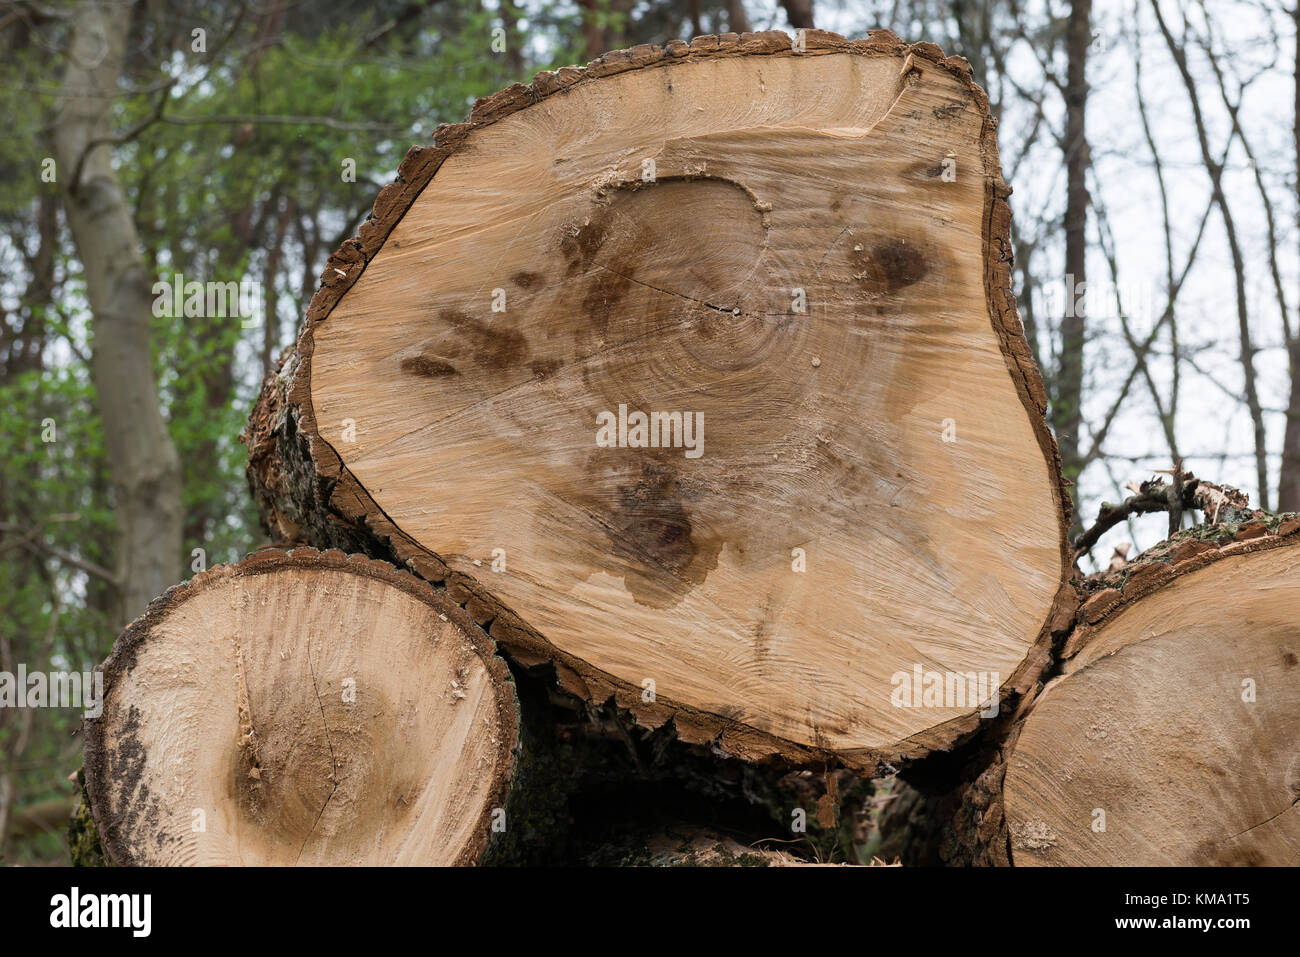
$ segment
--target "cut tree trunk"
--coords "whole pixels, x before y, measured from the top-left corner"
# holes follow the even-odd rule
[[[489,861],[506,847],[516,810],[519,718],[514,686],[505,664],[465,613],[416,577],[364,557],[302,549],[288,553],[272,548],[232,566],[218,566],[163,594],[122,634],[104,665],[103,715],[86,722],[85,773],[89,802],[106,857],[114,864],[462,864]]]
[[[1059,459],[1044,420],[1045,397],[1010,293],[1009,215],[988,105],[964,61],[882,31],[857,42],[813,29],[795,52],[786,33],[731,35],[612,53],[582,69],[568,67],[478,102],[468,122],[438,128],[435,147],[412,149],[358,236],[331,258],[296,348],[267,383],[247,433],[250,484],[273,537],[383,556],[442,586],[520,663],[554,662],[565,690],[599,704],[612,698],[639,722],[744,758],[873,769],[949,747],[978,727],[987,700],[1031,687],[1074,610]],[[934,700],[904,687],[919,672],[955,689]]]
[[[1093,596],[1083,607],[1084,622],[1067,643],[1063,674],[1047,685],[1030,710],[1007,765],[1003,797],[1014,865],[1300,865],[1300,662],[1300,520],[1292,518],[1274,529],[1255,522],[1225,536],[1226,544],[1190,537],[1129,568],[1125,579]]]

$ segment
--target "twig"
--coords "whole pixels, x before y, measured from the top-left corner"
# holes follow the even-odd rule
[[[47,543],[40,537],[39,528],[28,528],[12,523],[0,522],[0,532],[20,533],[16,544],[34,554],[46,554],[89,574],[99,577],[114,587],[121,587],[121,580],[110,571],[95,563],[77,556],[57,546]]]
[[[1134,515],[1162,512],[1170,513],[1170,534],[1177,532],[1183,510],[1204,511],[1207,521],[1212,523],[1237,520],[1250,512],[1248,497],[1238,489],[1201,480],[1177,466],[1166,474],[1173,476],[1173,485],[1158,477],[1129,487],[1134,493],[1118,505],[1102,503],[1096,523],[1077,538],[1074,544],[1075,561],[1091,549],[1106,531]]]

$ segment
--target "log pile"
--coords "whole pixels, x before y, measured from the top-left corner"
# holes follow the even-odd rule
[[[1299,688],[1284,618],[1294,528],[1275,522],[1219,564],[1197,553],[1087,597],[1067,537],[1070,510],[1042,387],[1011,293],[1010,215],[989,105],[964,61],[882,31],[856,41],[811,30],[708,37],[617,52],[478,101],[467,122],[437,129],[434,146],[413,148],[357,235],[330,259],[298,341],[267,380],[246,432],[249,484],[274,547],[167,592],[122,635],[105,666],[105,713],[87,724],[86,794],[107,857],[115,863],[485,863],[546,860],[556,846],[538,822],[583,815],[561,778],[610,785],[611,743],[696,795],[692,816],[729,793],[766,794],[771,819],[839,830],[855,783],[904,768],[950,780],[946,810],[979,826],[938,828],[975,862],[1068,863],[1143,857],[1196,797],[1149,780],[1195,763],[1252,779],[1251,791],[1184,826],[1202,844],[1260,825],[1291,783],[1284,745]],[[1259,705],[1242,713],[1215,698],[1215,738],[1191,727],[1190,683],[1235,681],[1236,669],[1260,684]],[[1284,811],[1232,852],[1245,861],[1296,853],[1297,817]],[[1088,803],[1109,809],[1108,851],[1077,830]],[[1265,729],[1277,744],[1236,765],[1228,757]],[[624,822],[663,858],[662,822]],[[1150,622],[1177,610],[1187,620],[1154,643]],[[1098,763],[1111,769],[1095,791],[1068,791]],[[718,821],[690,820],[672,833],[711,833]]]

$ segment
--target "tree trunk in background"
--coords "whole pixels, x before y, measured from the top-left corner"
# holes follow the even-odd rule
[[[979,0],[973,3],[968,0],[953,0],[950,4],[950,14],[955,26],[959,54],[965,57],[970,64],[975,81],[987,92],[992,88],[988,78],[988,63],[986,55],[992,43],[992,8],[995,4],[989,0]],[[1000,113],[1001,104],[991,102],[991,110],[996,118]]]
[[[1287,345],[1290,370],[1290,399],[1287,410],[1280,473],[1278,510],[1283,511],[1300,511],[1300,310],[1298,310],[1297,326]],[[1297,175],[1300,176],[1300,3],[1293,6],[1293,20],[1295,28],[1293,133],[1294,156]],[[1284,325],[1289,329],[1288,318],[1283,316]]]
[[[815,28],[813,10],[813,0],[782,0],[781,4],[786,13],[790,25],[795,29],[810,29]]]
[[[739,34],[752,31],[752,25],[744,9],[743,0],[727,0],[727,22],[729,31]]]
[[[525,62],[523,52],[524,39],[518,31],[519,9],[510,0],[504,0],[499,6],[499,12],[506,35],[506,49],[505,53],[513,79],[520,81],[525,80]]]
[[[1087,56],[1091,40],[1090,29],[1091,0],[1073,0],[1067,25],[1067,53],[1066,124],[1064,147],[1067,176],[1067,192],[1064,222],[1066,250],[1065,255],[1065,292],[1066,312],[1061,325],[1061,351],[1053,398],[1051,419],[1061,453],[1063,470],[1068,480],[1077,481],[1079,469],[1079,446],[1082,421],[1083,363],[1086,318],[1080,300],[1086,277],[1087,229],[1089,198],[1086,181],[1089,159],[1085,122],[1088,88],[1086,76]]]
[[[1223,185],[1224,162],[1214,157],[1209,145],[1208,124],[1203,115],[1195,81],[1191,72],[1185,48],[1178,42],[1162,15],[1158,0],[1152,0],[1151,6],[1162,35],[1177,67],[1187,93],[1193,117],[1202,160],[1211,183],[1213,201],[1219,208],[1232,261],[1245,403],[1252,421],[1259,508],[1269,509],[1269,487],[1267,463],[1266,435],[1254,364],[1256,349],[1251,339],[1245,255]]]
[[[263,266],[263,321],[261,355],[262,374],[271,370],[274,366],[280,339],[279,330],[277,282],[284,254],[284,246],[294,209],[293,197],[285,197],[277,218],[273,238]]]
[[[42,368],[47,335],[47,323],[45,311],[50,308],[56,280],[55,267],[59,249],[59,228],[57,214],[57,198],[51,192],[43,192],[39,195],[37,220],[39,235],[39,244],[35,255],[30,262],[32,277],[23,299],[24,319],[21,349],[15,349],[10,359],[9,373],[17,373]]]
[[[33,709],[29,707],[5,709],[7,713],[13,715],[11,727],[7,721],[0,721],[0,729],[8,732],[0,741],[5,747],[0,753],[0,861],[3,861],[12,814],[18,798],[14,769],[26,750],[30,735],[33,715]],[[0,632],[0,667],[12,674],[15,668],[15,663],[9,640]]]
[[[606,22],[615,9],[615,0],[578,0],[582,11],[582,35],[584,43],[583,55],[589,59],[597,58],[610,49],[610,29]]]
[[[71,51],[55,127],[56,152],[69,223],[83,268],[94,320],[92,375],[97,391],[114,491],[119,534],[116,561],[118,589],[115,617],[121,624],[138,614],[177,577],[181,537],[180,465],[162,415],[150,348],[151,283],[144,266],[133,219],[111,164],[110,121],[130,18],[130,5],[83,0],[73,9]]]
[[[1290,397],[1284,435],[1280,476],[1278,510],[1283,512],[1300,511],[1300,334],[1287,343],[1290,372]],[[1300,139],[1296,144],[1300,148]]]

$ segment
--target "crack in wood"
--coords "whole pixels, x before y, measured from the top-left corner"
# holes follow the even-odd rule
[[[307,659],[312,680],[314,694],[322,717],[322,724],[330,754],[330,771],[329,778],[332,784],[332,788],[321,808],[311,828],[305,837],[295,859],[295,866],[299,861],[306,845],[314,833],[330,801],[336,792],[338,787],[336,772],[337,765],[331,737],[329,733],[327,717],[320,699],[319,689],[311,659],[311,644],[308,638],[307,647]]]

